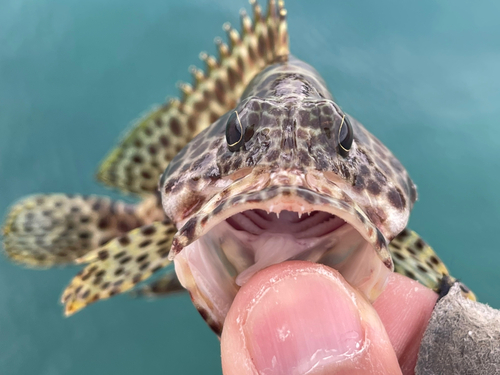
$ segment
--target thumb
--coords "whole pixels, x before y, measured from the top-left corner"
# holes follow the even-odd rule
[[[222,363],[224,375],[276,374],[402,374],[396,356],[386,332],[377,314],[369,302],[347,283],[337,271],[321,265],[299,261],[291,261],[272,266],[257,273],[239,291],[226,318],[221,339]]]

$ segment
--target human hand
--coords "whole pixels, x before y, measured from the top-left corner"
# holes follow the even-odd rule
[[[372,305],[357,291],[348,284],[337,271],[317,264],[299,261],[291,261],[272,266],[257,273],[242,288],[236,297],[226,318],[221,340],[222,362],[224,375],[270,374],[413,374],[421,339],[437,299],[436,293],[414,281],[395,273],[390,276],[385,290]]]

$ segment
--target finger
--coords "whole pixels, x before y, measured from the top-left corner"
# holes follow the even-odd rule
[[[386,330],[395,351],[402,370],[403,374],[414,374],[414,370],[421,341],[437,300],[438,295],[430,289],[423,286],[417,282],[399,274],[393,273],[389,277],[385,290],[373,304]]]
[[[237,295],[226,318],[221,340],[222,361],[223,371],[225,375],[270,374],[401,374],[396,356],[386,332],[377,314],[369,302],[348,284],[336,270],[320,265],[307,262],[293,261],[272,266],[257,273],[242,288]]]

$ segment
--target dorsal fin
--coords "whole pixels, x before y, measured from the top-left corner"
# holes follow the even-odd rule
[[[149,112],[137,122],[119,144],[103,161],[97,173],[97,179],[124,192],[146,195],[156,191],[159,177],[174,156],[197,134],[225,113],[234,107],[245,88],[252,78],[265,67],[280,58],[285,58],[289,55],[286,15],[283,1],[268,0],[268,14],[264,17],[260,6],[256,0],[251,0],[254,15],[253,20],[242,10],[241,15],[242,30],[241,35],[227,23],[223,27],[228,35],[229,46],[216,37],[219,54],[218,59],[201,52],[200,57],[206,64],[205,72],[195,68],[189,68],[194,78],[193,85],[180,83],[181,99],[172,99],[168,103]]]

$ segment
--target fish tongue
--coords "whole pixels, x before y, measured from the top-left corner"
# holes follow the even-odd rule
[[[307,250],[310,245],[301,244],[294,236],[287,234],[275,234],[265,233],[253,244],[252,249],[254,252],[254,261],[255,263],[239,274],[235,280],[237,285],[242,286],[257,272],[272,265],[277,264],[296,257],[301,253]]]

